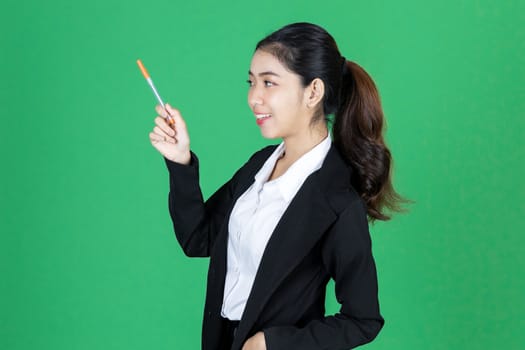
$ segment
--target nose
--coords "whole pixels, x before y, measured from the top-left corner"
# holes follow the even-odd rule
[[[263,99],[261,90],[256,86],[252,86],[249,90],[248,95],[248,103],[251,108],[254,109],[256,104],[260,105],[263,104]]]

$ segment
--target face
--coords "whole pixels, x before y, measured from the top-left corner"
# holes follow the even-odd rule
[[[305,90],[302,86],[300,76],[287,70],[272,54],[257,49],[252,59],[249,74],[249,81],[248,103],[254,114],[255,120],[265,138],[284,138],[308,131],[311,116],[305,102]]]

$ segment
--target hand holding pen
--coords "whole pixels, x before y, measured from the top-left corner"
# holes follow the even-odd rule
[[[153,146],[168,160],[182,164],[189,164],[191,159],[190,150],[190,141],[187,129],[186,124],[178,110],[163,102],[145,68],[140,60],[137,60],[138,65],[160,104],[156,106],[156,111],[158,115],[155,119],[155,127],[149,135],[150,140]]]

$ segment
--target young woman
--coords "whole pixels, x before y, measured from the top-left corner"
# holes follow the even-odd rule
[[[167,110],[175,119],[174,130],[165,121],[166,111],[157,105],[156,125],[150,135],[151,144],[164,156],[170,176],[169,209],[177,238],[187,256],[210,257],[203,325],[202,349],[207,350],[230,349],[236,350],[347,349],[372,341],[385,323],[379,311],[376,269],[371,249],[368,221],[390,219],[384,209],[397,210],[400,199],[391,185],[391,155],[383,140],[383,115],[378,93],[372,80],[362,68],[341,55],[333,38],[321,27],[307,23],[296,23],[281,28],[258,43],[250,65],[248,103],[263,137],[283,140],[278,146],[269,146],[257,152],[220,188],[207,201],[203,200],[199,184],[198,158],[190,150],[190,141],[186,125],[179,111],[168,105]],[[336,297],[341,306],[338,314],[325,316],[325,288],[330,279],[334,279]],[[333,121],[332,136],[327,125]]]

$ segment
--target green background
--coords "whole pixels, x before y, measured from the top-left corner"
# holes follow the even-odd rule
[[[308,21],[323,25],[335,38],[344,56],[361,64],[372,76],[380,89],[388,123],[387,140],[395,158],[395,184],[399,192],[416,202],[409,213],[371,227],[379,278],[381,309],[387,324],[369,349],[522,349],[525,342],[524,254],[525,58],[525,1],[389,1],[262,1],[131,1],[101,0],[85,2],[3,0],[0,9],[2,81],[1,85],[0,302],[0,349],[195,349],[199,347],[207,259],[186,259],[174,237],[167,209],[168,176],[161,157],[149,143],[148,135],[153,126],[155,99],[134,62],[141,57],[164,99],[180,109],[189,126],[193,149],[201,159],[201,183],[207,197],[259,148],[279,141],[262,139],[246,102],[247,72],[256,41],[289,22]],[[328,312],[338,309],[329,293]]]

